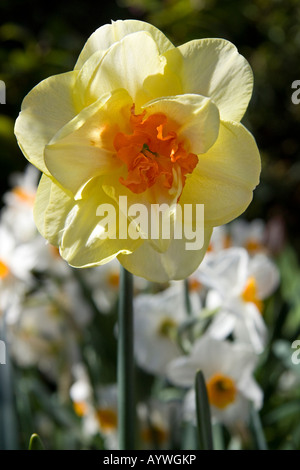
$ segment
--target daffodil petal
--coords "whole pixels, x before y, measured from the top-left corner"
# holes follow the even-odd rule
[[[90,37],[79,57],[74,71],[49,78],[38,85],[25,99],[14,130],[26,158],[44,173],[39,186],[34,212],[37,227],[46,239],[59,246],[62,257],[72,266],[83,267],[103,264],[117,257],[127,269],[137,275],[156,282],[185,278],[196,270],[204,255],[214,226],[224,224],[242,213],[251,201],[253,189],[258,183],[260,168],[259,154],[253,136],[238,122],[244,114],[252,92],[252,72],[247,62],[228,41],[217,39],[193,41],[177,48],[156,28],[146,23],[128,19],[101,27]],[[188,204],[198,210],[198,203],[205,206],[205,223],[195,223],[187,216],[183,222],[184,234],[177,239],[172,229],[170,237],[165,237],[158,225],[158,237],[141,237],[139,218],[134,209],[124,217],[119,198],[127,195],[129,206],[142,204],[148,210],[153,203],[167,203],[166,220],[179,217],[173,206]],[[163,112],[165,124],[152,127],[144,117],[143,108],[152,114]],[[139,236],[120,236],[120,223]],[[158,151],[147,145],[152,139],[161,140]],[[147,143],[138,129],[139,123],[146,128]],[[179,139],[169,152],[170,138]],[[163,117],[151,117],[154,124]],[[191,235],[202,243],[191,241]],[[155,158],[164,157],[159,164]]]
[[[221,122],[218,139],[208,152],[199,156],[199,163],[193,172],[187,179],[181,198],[181,204],[198,202],[204,205],[205,219],[206,223],[215,226],[227,223],[245,211],[252,199],[254,189],[259,182],[260,168],[260,156],[254,139],[251,133],[240,123]]]
[[[58,131],[77,114],[75,109],[72,90],[77,76],[77,72],[69,72],[45,79],[29,92],[23,101],[21,111],[15,123],[15,132],[20,148],[28,160],[44,173],[50,174],[44,162],[44,148]]]
[[[182,95],[163,97],[145,104],[143,108],[152,113],[164,113],[170,119],[180,126],[177,133],[179,139],[183,139],[190,144],[189,151],[198,154],[206,152],[214,143],[218,137],[219,127],[219,112],[217,106],[208,98],[194,94],[186,94]]]
[[[61,256],[72,266],[77,267],[86,267],[104,264],[113,259],[120,253],[130,253],[144,243],[142,239],[134,240],[128,237],[125,239],[118,239],[118,206],[102,189],[102,182],[101,178],[96,178],[85,187],[82,199],[74,203],[72,210],[68,213],[67,227],[63,234],[60,247]],[[105,224],[106,214],[102,218],[98,215],[98,210],[99,206],[108,208],[105,204],[109,205],[109,214],[111,215],[111,223]],[[106,238],[103,238],[104,231],[106,231]]]
[[[40,233],[52,244],[58,246],[60,243],[62,235],[66,227],[66,223],[69,212],[71,211],[74,204],[73,198],[69,195],[57,184],[50,178],[43,174],[39,184],[36,196],[34,210],[34,216],[35,222]]]
[[[109,93],[100,98],[93,104],[86,108],[71,121],[59,131],[45,148],[45,162],[51,174],[61,185],[69,190],[75,195],[91,178],[111,172],[118,167],[121,163],[115,156],[115,152],[112,144],[114,135],[119,130],[118,123],[118,118],[121,114],[120,110],[127,105],[129,108],[132,103],[128,94],[125,90],[121,89],[112,94]],[[119,125],[124,125],[121,119]]]
[[[247,280],[247,276],[249,259],[248,253],[245,249],[238,247],[231,247],[215,253],[209,253],[197,271],[198,278],[203,285],[210,288],[206,301],[209,309],[213,309],[220,306],[222,302],[220,297],[218,302],[218,296],[217,292],[225,298],[228,297],[239,297],[242,293]]]
[[[254,277],[256,281],[257,285],[257,294],[258,298],[263,300],[271,295],[275,291],[279,284],[280,280],[280,273],[276,265],[266,254],[259,253],[251,257],[249,264],[249,275]]]
[[[80,72],[78,78],[78,87],[85,89],[85,97],[86,105],[90,104],[103,94],[121,88],[125,88],[132,98],[137,107],[155,97],[151,95],[144,85],[144,81],[152,75],[163,75],[165,66],[167,62],[165,58],[159,54],[158,47],[151,34],[141,31],[126,36],[120,41],[112,45],[104,55],[100,53],[95,54],[96,60],[92,57],[85,63]],[[87,76],[91,77],[89,81],[85,80]]]
[[[45,239],[45,219],[44,215],[50,200],[51,186],[52,184],[51,179],[44,174],[42,174],[37,190],[35,200],[34,208],[33,210],[34,220],[38,230]]]
[[[105,182],[103,185],[103,189],[108,196],[112,198],[126,216],[132,225],[132,230],[139,225],[139,229],[140,234],[143,239],[148,238],[148,231],[151,232],[151,227],[149,221],[149,216],[153,210],[152,225],[156,225],[158,237],[154,239],[149,239],[149,242],[157,251],[162,252],[166,251],[170,243],[170,238],[161,238],[162,225],[161,221],[162,215],[159,208],[165,209],[163,210],[165,224],[171,224],[170,220],[172,216],[172,203],[177,201],[164,200],[160,199],[159,202],[155,199],[155,191],[151,188],[141,194],[138,200],[136,199],[136,195],[118,181],[115,181],[115,175],[111,175],[105,178]],[[121,208],[119,204],[120,198],[125,197],[126,203],[122,199]],[[147,233],[143,230],[143,224],[141,220],[145,222]],[[158,194],[163,198],[166,194]]]
[[[110,46],[124,38],[126,36],[135,32],[144,31],[149,32],[157,44],[160,54],[174,47],[172,43],[167,38],[160,30],[148,23],[137,20],[119,20],[117,21],[112,21],[112,24],[108,24],[100,27],[89,37],[78,58],[75,69],[80,69],[83,65],[91,56],[91,55],[100,50],[106,51]]]
[[[128,217],[134,227],[136,215],[139,218],[136,224],[140,224],[139,231],[144,238],[148,238],[148,241],[153,248],[159,252],[165,252],[168,248],[172,237],[162,236],[164,227],[170,227],[170,233],[172,233],[173,219],[176,205],[179,195],[178,193],[170,193],[170,189],[159,187],[151,187],[139,195],[138,200],[135,194],[117,180],[116,175],[112,174],[105,176],[105,180],[103,185],[103,189],[109,197],[113,198],[118,205],[121,196],[126,198],[126,207],[124,211],[126,212],[128,207]],[[140,219],[147,220],[147,235],[141,228]],[[158,234],[157,238],[152,237],[148,237],[149,233],[154,233]],[[134,213],[134,215],[130,214],[130,207],[136,210],[138,214]],[[190,228],[195,232],[195,227]]]
[[[165,55],[169,58],[169,62],[173,61],[175,67],[179,68],[183,86],[183,93],[197,93],[209,97],[215,102],[219,109],[221,119],[226,120],[239,122],[243,116],[245,112],[252,94],[253,82],[253,76],[251,68],[245,58],[239,54],[237,48],[231,43],[223,39],[202,39],[200,40],[194,40],[184,44],[173,50],[168,51]],[[178,52],[182,58],[181,65]]]
[[[183,237],[182,239],[172,239],[167,251],[163,253],[158,252],[152,248],[151,244],[146,242],[131,254],[120,254],[118,258],[120,262],[127,270],[152,282],[165,282],[171,279],[176,280],[184,279],[197,269],[204,256],[207,249],[212,232],[211,227],[205,227],[204,232],[204,246],[199,250],[187,250],[186,247],[187,240]]]

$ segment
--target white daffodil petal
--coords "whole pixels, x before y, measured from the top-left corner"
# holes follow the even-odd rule
[[[200,280],[203,284],[218,291],[224,299],[240,295],[247,280],[248,274],[248,267],[249,259],[246,249],[233,247],[219,252],[206,257],[197,272]],[[210,308],[211,308],[210,296],[208,300]],[[220,306],[222,303],[220,298],[220,300]]]
[[[255,407],[255,408],[259,410],[262,406],[263,402],[263,392],[262,390],[254,379],[250,374],[244,374],[243,378],[240,380],[239,385],[239,389],[248,400],[252,401]]]
[[[268,297],[275,291],[279,284],[280,280],[280,276],[279,271],[277,267],[273,261],[264,254],[257,254],[249,261],[249,276],[253,276],[256,280],[257,292],[257,297],[262,300]]]
[[[194,384],[195,376],[197,369],[197,364],[191,361],[190,358],[180,357],[175,359],[170,362],[166,369],[166,373],[168,380],[169,380],[176,385],[184,387],[190,387]]]
[[[221,340],[225,339],[233,332],[236,320],[235,316],[230,314],[222,311],[214,316],[212,321],[207,330],[209,335],[213,338],[217,340]]]

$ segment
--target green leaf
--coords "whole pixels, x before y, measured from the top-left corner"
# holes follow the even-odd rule
[[[205,381],[202,371],[197,371],[195,379],[196,405],[197,424],[198,428],[199,440],[199,446],[200,450],[213,450],[213,442],[210,409]]]
[[[45,448],[38,434],[34,433],[33,435],[32,433],[30,440],[28,450],[45,450]]]
[[[255,444],[257,450],[266,450],[268,449],[264,433],[259,414],[252,404],[250,415],[250,424]]]
[[[4,344],[5,363],[0,365],[0,450],[17,450],[19,445],[18,434],[18,428],[15,401],[15,394],[14,389],[15,383],[14,370],[10,354],[10,344],[6,340],[6,321],[4,317],[3,326],[0,325],[0,337],[2,342],[3,340],[2,347]]]

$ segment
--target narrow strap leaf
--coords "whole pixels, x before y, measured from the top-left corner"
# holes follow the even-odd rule
[[[34,433],[33,435],[32,433],[30,440],[28,450],[45,450],[45,448],[38,434]]]
[[[192,314],[192,308],[190,296],[189,289],[189,283],[188,279],[185,279],[184,282],[184,288],[185,306],[187,315],[191,316]]]
[[[253,405],[252,405],[250,413],[250,420],[253,437],[255,444],[257,450],[266,450],[268,449],[261,422],[259,414]]]
[[[206,386],[203,374],[200,369],[196,374],[195,381],[196,403],[196,407],[197,423],[199,439],[199,446],[200,450],[213,450],[213,442],[210,409],[207,392]]]

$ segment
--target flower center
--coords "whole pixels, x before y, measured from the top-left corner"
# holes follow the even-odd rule
[[[101,429],[105,432],[109,432],[117,429],[117,415],[114,409],[108,408],[99,408],[97,411],[97,416]]]
[[[157,183],[167,189],[171,189],[174,184],[178,184],[177,175],[180,177],[182,186],[180,194],[185,183],[186,175],[192,173],[198,162],[198,156],[185,150],[184,146],[184,142],[179,140],[175,131],[170,129],[170,123],[165,115],[161,113],[155,113],[146,117],[146,113],[145,109],[141,114],[135,114],[135,105],[131,107],[130,126],[132,130],[132,134],[127,134],[120,132],[116,134],[114,141],[114,147],[117,153],[117,157],[127,165],[128,173],[126,179],[120,177],[120,182],[134,193],[138,194],[143,192]]]
[[[168,435],[167,431],[160,426],[156,424],[152,424],[151,427],[152,428],[148,427],[144,428],[141,432],[141,437],[145,443],[151,443],[150,444],[154,441],[158,443],[158,444],[162,444],[167,440],[168,436]]]
[[[168,338],[172,338],[177,327],[177,324],[172,318],[168,317],[164,317],[161,321],[158,328],[158,334],[163,337]]]
[[[227,406],[235,401],[237,391],[234,382],[231,378],[220,373],[216,373],[209,379],[206,385],[208,394],[209,402],[216,407],[224,410]]]
[[[75,402],[73,403],[73,407],[75,412],[79,417],[83,417],[87,412],[87,404],[83,401],[78,401],[80,402]]]
[[[35,194],[28,191],[26,191],[21,187],[20,186],[16,186],[12,191],[15,196],[21,201],[31,206],[33,206],[35,199]]]
[[[250,252],[264,251],[263,250],[263,245],[258,241],[254,239],[250,238],[250,240],[249,238],[245,244],[245,248]]]
[[[190,277],[188,280],[188,286],[190,291],[195,292],[199,292],[202,288],[203,287],[200,281],[197,279],[193,277]]]
[[[251,302],[255,304],[260,312],[262,312],[263,308],[263,303],[257,296],[257,283],[254,277],[249,277],[244,290],[242,294],[242,299],[246,302]]]
[[[2,279],[6,278],[9,274],[10,271],[8,267],[5,263],[0,260],[0,279]]]
[[[120,281],[120,277],[119,273],[114,271],[115,272],[110,272],[107,279],[108,284],[113,288],[118,288],[119,286]]]

